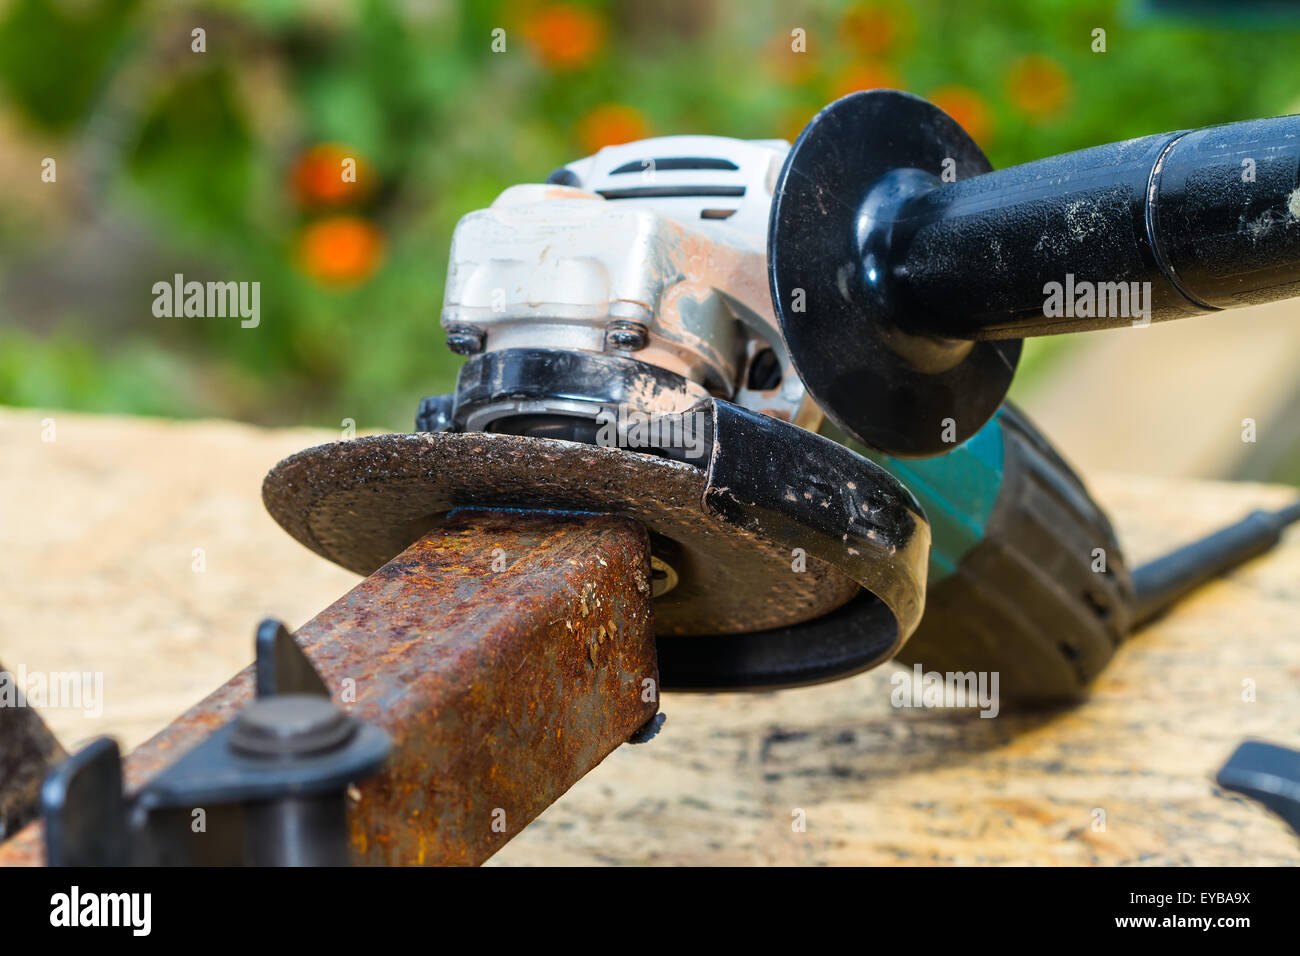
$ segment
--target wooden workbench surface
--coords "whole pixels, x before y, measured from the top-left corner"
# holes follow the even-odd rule
[[[1218,791],[1210,777],[1244,736],[1300,746],[1300,534],[1297,530],[1278,550],[1201,593],[1123,648],[1086,704],[1065,712],[980,718],[975,712],[892,708],[892,667],[822,687],[753,695],[664,695],[667,727],[650,745],[621,748],[493,859],[492,863],[813,864],[913,863],[1130,864],[1295,864],[1300,844],[1282,823],[1259,807]],[[50,710],[45,719],[69,749],[87,737],[113,733],[127,746],[137,744],[249,661],[255,622],[271,613],[297,627],[357,581],[294,543],[261,511],[260,478],[280,457],[337,435],[309,430],[266,431],[227,423],[181,423],[0,409],[0,581],[0,663],[11,669],[104,672],[103,713]],[[1257,507],[1284,504],[1292,489],[1090,474],[1091,490],[1110,508],[1130,557],[1139,561]]]

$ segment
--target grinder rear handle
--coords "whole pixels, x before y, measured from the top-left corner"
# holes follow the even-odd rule
[[[1000,406],[1014,375],[1022,337],[1162,321],[1300,295],[1300,116],[1286,116],[1141,137],[993,171],[972,139],[947,115],[919,97],[895,91],[855,93],[828,106],[811,121],[790,150],[774,191],[768,239],[769,277],[774,304],[794,365],[817,402],[847,434],[886,454],[909,457],[940,454],[975,434]]]

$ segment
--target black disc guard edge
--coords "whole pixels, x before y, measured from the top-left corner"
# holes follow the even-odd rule
[[[867,670],[893,657],[918,625],[923,608],[930,541],[929,524],[912,494],[888,472],[849,449],[822,436],[714,398],[682,414],[703,412],[712,418],[713,447],[706,462],[685,459],[707,470],[703,507],[709,515],[791,549],[797,548],[834,566],[862,585],[865,591],[835,611],[802,624],[742,634],[657,637],[661,687],[686,691],[766,690],[825,682]]]
[[[802,624],[739,635],[660,636],[657,643],[662,687],[671,690],[759,690],[806,685],[845,677],[874,667],[893,657],[918,624],[922,613],[930,542],[929,526],[913,496],[888,472],[849,449],[821,436],[718,399],[708,401],[714,424],[714,448],[708,466],[704,504],[707,513],[789,547],[799,547],[845,572],[867,590],[835,611]]]

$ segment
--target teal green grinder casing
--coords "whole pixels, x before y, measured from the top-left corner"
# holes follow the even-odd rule
[[[894,459],[846,442],[890,471],[914,492],[933,526],[927,602],[921,625],[897,656],[898,663],[939,672],[999,672],[999,696],[1006,703],[1035,704],[1076,700],[1106,665],[1131,627],[1134,588],[1111,524],[1073,471],[1018,409],[1005,403],[995,417],[969,440],[944,455],[923,459]],[[845,436],[823,429],[842,443]]]

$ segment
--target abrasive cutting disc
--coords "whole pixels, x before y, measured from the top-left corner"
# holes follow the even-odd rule
[[[438,524],[440,517],[455,507],[499,507],[616,513],[630,516],[677,546],[673,561],[680,583],[655,601],[656,632],[663,635],[732,634],[788,626],[817,618],[843,605],[861,589],[848,575],[808,554],[804,571],[794,573],[790,550],[708,514],[702,505],[707,473],[691,465],[638,452],[561,441],[492,433],[415,433],[364,437],[310,448],[279,463],[264,480],[263,495],[268,512],[299,542],[330,560],[360,574],[370,574]]]

